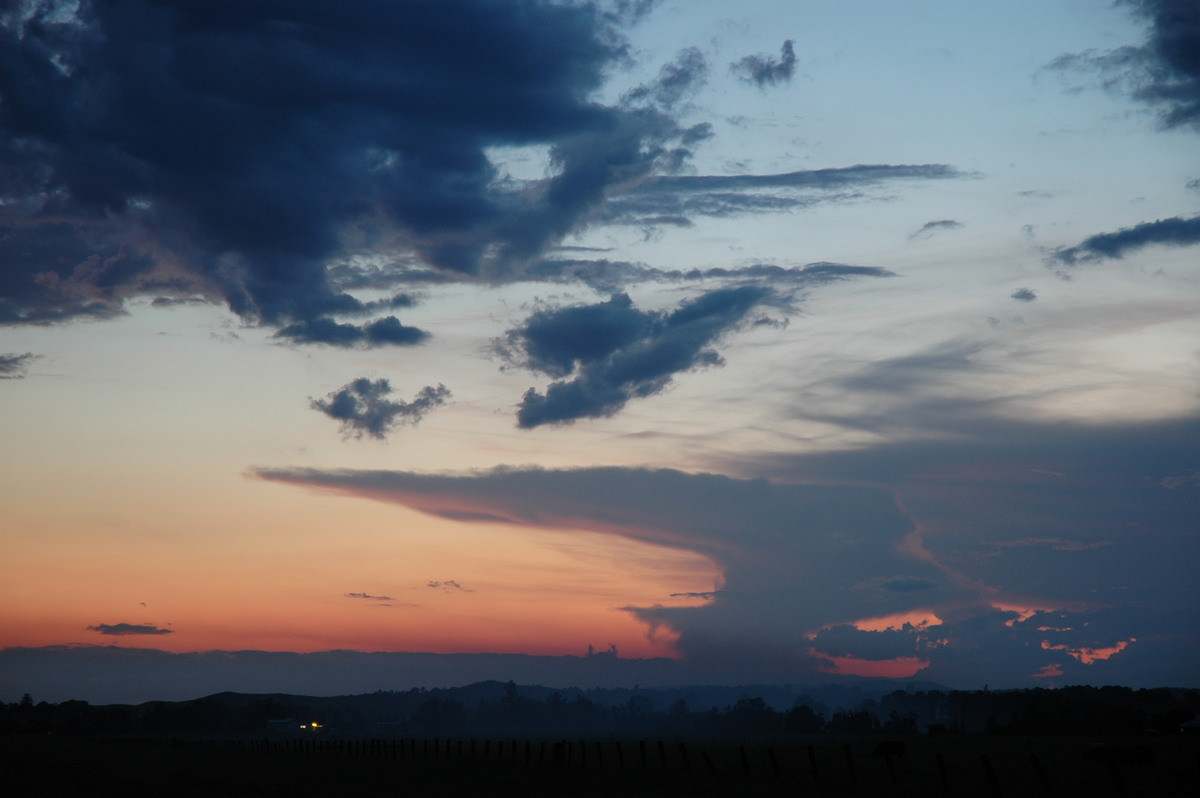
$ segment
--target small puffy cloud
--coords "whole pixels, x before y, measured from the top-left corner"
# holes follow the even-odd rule
[[[86,627],[90,631],[95,631],[103,635],[120,636],[143,635],[160,635],[171,634],[174,630],[157,627],[151,624],[140,624],[119,623],[115,624],[100,624]]]
[[[921,238],[927,238],[940,231],[957,229],[964,227],[964,224],[955,220],[947,219],[927,222],[920,228],[909,235],[910,240]]]
[[[732,64],[730,68],[741,80],[755,84],[760,87],[773,86],[777,84],[789,82],[795,74],[796,59],[793,39],[784,40],[778,60],[769,56],[758,54],[749,55]]]
[[[1031,302],[1037,300],[1037,293],[1032,289],[1022,287],[1017,289],[1010,294],[1010,298],[1018,301],[1027,302]]]
[[[346,348],[359,346],[374,347],[389,345],[407,346],[420,343],[428,337],[428,333],[418,328],[404,325],[394,316],[388,316],[362,325],[339,323],[327,317],[319,317],[305,320],[283,327],[276,333],[276,337],[299,343],[313,343]]]
[[[445,403],[452,393],[443,385],[424,387],[411,402],[389,400],[392,389],[388,380],[360,378],[331,393],[324,399],[309,399],[311,407],[340,422],[344,434],[348,437],[360,438],[364,435],[383,440],[395,426],[418,424],[427,412]]]
[[[39,356],[32,353],[24,353],[22,354],[4,354],[0,355],[0,379],[19,379],[25,377],[24,373],[29,363],[38,358]]]
[[[709,346],[726,332],[740,326],[754,308],[771,297],[770,290],[755,285],[715,290],[683,304],[672,313],[637,310],[628,296],[620,293],[604,303],[538,311],[496,346],[514,364],[561,379],[540,392],[531,387],[523,397],[518,414],[518,425],[523,428],[568,423],[580,418],[612,416],[631,399],[652,396],[667,387],[676,373],[724,363],[720,355]]]
[[[1139,224],[1113,232],[1096,234],[1085,239],[1078,245],[1055,250],[1051,256],[1053,260],[1068,266],[1083,262],[1121,258],[1127,253],[1149,245],[1190,246],[1200,244],[1200,215],[1189,218],[1173,217]]]
[[[475,592],[474,590],[463,587],[457,580],[431,580],[426,583],[426,587],[434,589],[440,589],[446,592],[456,591],[463,592]]]

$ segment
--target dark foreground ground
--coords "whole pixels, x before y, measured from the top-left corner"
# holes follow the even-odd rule
[[[98,796],[264,797],[395,796],[435,793],[444,796],[801,796],[846,795],[949,796],[1200,796],[1200,737],[1169,736],[1107,741],[1060,737],[905,737],[903,755],[873,756],[882,738],[797,737],[747,740],[463,740],[290,737],[227,739],[172,738],[138,739],[0,735],[0,794],[31,797]]]

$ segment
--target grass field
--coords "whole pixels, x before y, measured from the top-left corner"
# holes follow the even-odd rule
[[[98,739],[11,735],[0,738],[4,779],[0,791],[12,796],[289,796],[397,796],[431,792],[454,796],[789,796],[812,795],[981,796],[1193,796],[1200,784],[1200,738],[1160,737],[1120,741],[1098,752],[1088,747],[1098,741],[1077,738],[982,736],[907,737],[903,756],[885,758],[871,755],[881,738],[782,738],[743,740],[476,740],[377,740],[359,738],[181,739]]]

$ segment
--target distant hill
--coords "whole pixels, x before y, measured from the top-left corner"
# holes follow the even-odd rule
[[[261,694],[281,693],[316,696],[345,695],[425,688],[451,688],[493,680],[509,681],[561,690],[574,687],[620,689],[633,687],[658,689],[690,684],[739,684],[738,677],[715,678],[682,661],[663,658],[620,658],[606,650],[586,656],[540,656],[517,654],[443,654],[408,652],[327,651],[308,653],[252,651],[219,651],[176,653],[153,649],[93,645],[0,648],[0,701],[14,702],[25,692],[45,701],[85,700],[94,704],[107,703],[137,704],[152,700],[177,701],[228,691]],[[895,690],[921,684],[912,680],[881,680],[798,673],[779,682],[817,685],[838,684],[850,688]],[[771,702],[787,701],[783,695]]]
[[[666,735],[701,737],[796,734],[934,734],[952,731],[1034,734],[1143,735],[1148,730],[1176,734],[1200,711],[1200,690],[1078,686],[1059,689],[948,691],[927,683],[911,683],[907,692],[882,679],[855,685],[788,686],[772,685],[563,689],[491,680],[464,686],[337,696],[223,692],[188,701],[96,706],[78,700],[52,704],[24,696],[19,703],[0,704],[0,732],[165,735],[296,735],[477,738],[561,735],[602,736]]]

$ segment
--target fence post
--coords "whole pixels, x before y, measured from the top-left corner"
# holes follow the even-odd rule
[[[680,742],[678,745],[683,765],[685,771],[690,772],[691,768],[686,746],[684,743]]]
[[[751,778],[751,767],[745,745],[739,745],[739,751],[744,773],[747,778]]]
[[[1047,792],[1051,794],[1054,792],[1053,786],[1037,754],[1030,752],[1030,761],[1035,774]]]
[[[844,754],[851,783],[856,788],[858,784],[852,748],[850,744],[846,744],[843,746],[844,750]]]
[[[715,765],[709,753],[706,750],[701,752],[701,756],[711,776],[714,780],[719,782],[719,779]]]
[[[814,746],[810,744],[807,747],[807,754],[814,783],[819,783],[818,769]]]
[[[989,785],[995,793],[999,793],[999,784],[992,764],[987,754],[981,754],[980,756],[987,781]]]
[[[1107,767],[1114,786],[1114,791],[1118,798],[1123,798],[1126,794],[1125,786],[1115,757],[1109,757],[1107,761]]]
[[[941,786],[943,791],[947,791],[950,789],[944,757],[942,753],[936,753],[936,760]]]

